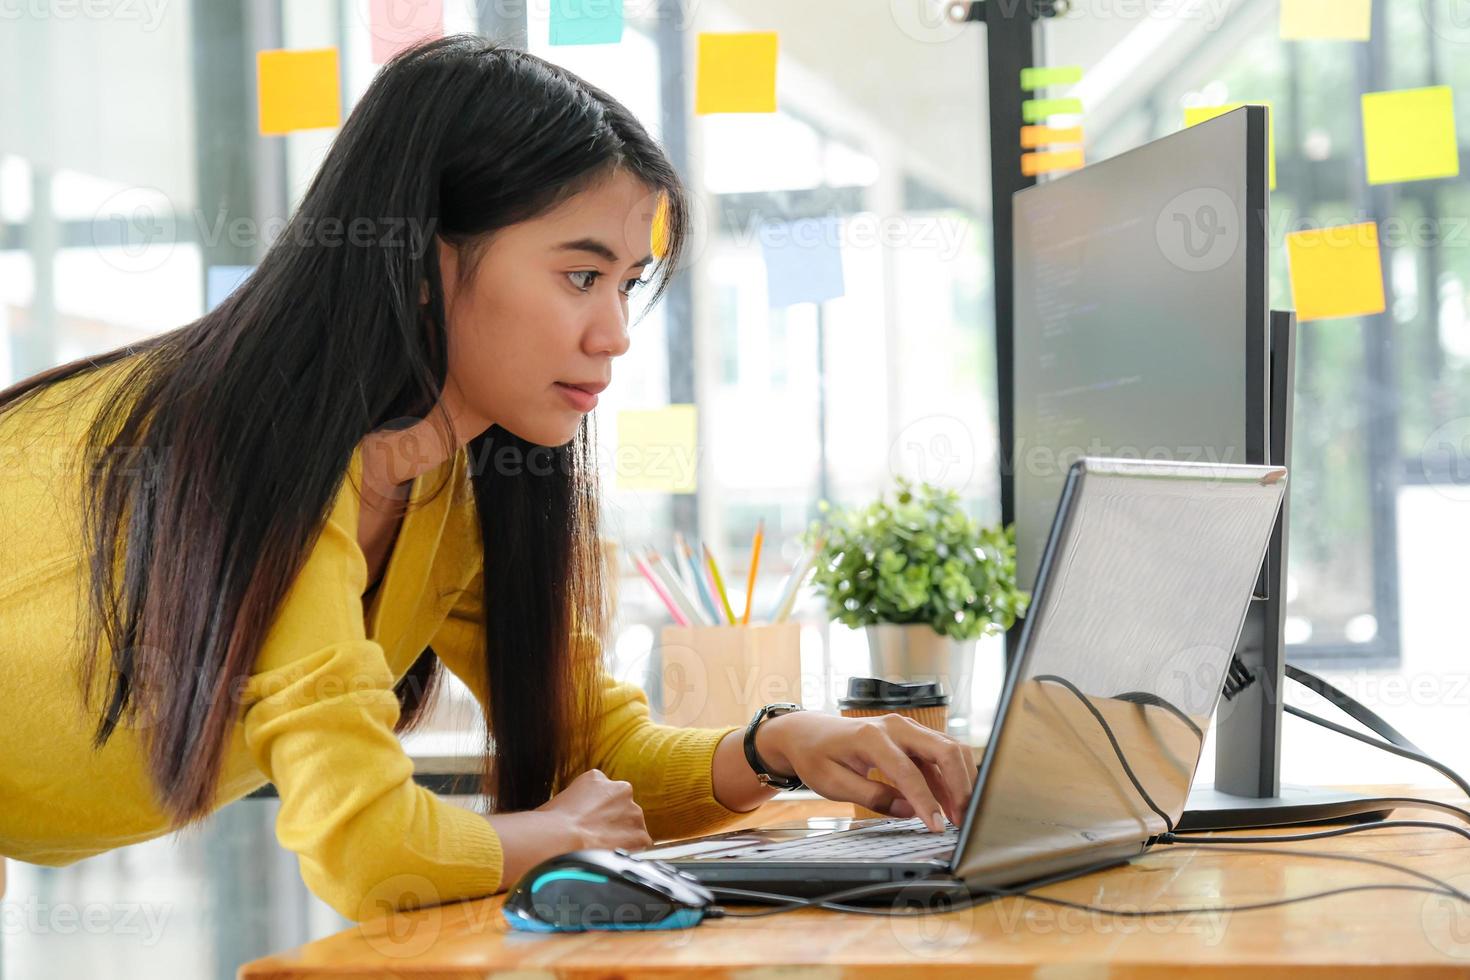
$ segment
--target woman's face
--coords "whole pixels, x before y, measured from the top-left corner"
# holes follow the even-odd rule
[[[599,390],[612,380],[612,361],[628,349],[628,294],[653,259],[649,252],[658,195],[632,175],[620,170],[601,184],[569,199],[551,213],[502,229],[481,250],[478,263],[463,284],[459,284],[461,253],[437,239],[445,291],[448,340],[448,370],[443,403],[462,443],[496,424],[535,445],[558,446],[570,441],[596,398],[567,390],[568,384]]]

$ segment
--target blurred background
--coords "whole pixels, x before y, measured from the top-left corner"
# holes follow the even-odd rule
[[[444,29],[497,36],[568,68],[621,99],[666,147],[697,199],[694,259],[663,304],[644,313],[634,293],[632,343],[596,413],[609,537],[627,549],[653,544],[669,555],[674,530],[699,534],[742,589],[757,520],[766,521],[753,620],[771,606],[821,500],[862,504],[903,474],[952,486],[981,521],[999,520],[985,30],[944,20],[938,0],[628,1],[618,44],[550,45],[550,1],[444,0]],[[1131,5],[1095,0],[1038,26],[1038,64],[1081,65],[1087,161],[1097,161],[1181,128],[1186,107],[1271,102],[1279,180],[1271,200],[1271,306],[1292,307],[1282,237],[1291,230],[1374,219],[1385,229],[1386,314],[1306,323],[1300,330],[1288,595],[1290,658],[1318,668],[1450,765],[1470,766],[1470,660],[1463,620],[1470,508],[1470,169],[1457,178],[1366,188],[1357,119],[1361,92],[1451,84],[1462,120],[1470,85],[1470,18],[1452,4],[1377,2],[1371,42],[1282,41],[1277,0]],[[258,260],[299,200],[337,130],[326,128],[262,137],[257,126],[256,52],[336,47],[344,118],[376,73],[368,0],[115,0],[85,6],[30,0],[0,15],[0,387],[53,365],[189,323]],[[349,926],[302,887],[293,857],[274,842],[275,801],[248,798],[218,813],[200,834],[163,838],[54,870],[10,863],[0,958],[6,976],[232,975],[240,963]],[[692,68],[699,32],[776,31],[780,40],[775,113],[694,115]],[[821,302],[773,303],[760,223],[812,217],[837,220],[842,294]],[[620,419],[692,404],[698,421],[694,492],[640,488],[619,469]],[[1296,783],[1425,781],[1413,767],[1287,719],[1285,778]],[[829,624],[821,602],[808,594],[798,603],[805,706],[831,710],[847,676],[867,670],[863,633]],[[606,652],[613,671],[639,678],[668,613],[627,561],[620,562],[619,617]],[[452,683],[417,745],[443,753],[477,739],[466,691]],[[983,732],[1001,684],[1004,644],[990,636],[977,643],[973,723]],[[74,910],[104,908],[93,929]]]

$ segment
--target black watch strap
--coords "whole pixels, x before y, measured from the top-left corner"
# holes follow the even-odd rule
[[[794,711],[803,710],[800,705],[789,702],[779,702],[766,705],[759,709],[747,727],[743,743],[744,753],[748,763],[762,784],[785,790],[792,790],[804,788],[804,784],[798,776],[784,776],[772,774],[756,752],[755,737],[758,726],[764,720]]]

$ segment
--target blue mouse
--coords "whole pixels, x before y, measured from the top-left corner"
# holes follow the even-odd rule
[[[688,928],[701,923],[715,896],[692,876],[660,861],[635,859],[625,850],[588,849],[569,852],[546,860],[532,868],[512,887],[501,910],[512,929],[536,932],[578,932],[588,930],[642,930]]]

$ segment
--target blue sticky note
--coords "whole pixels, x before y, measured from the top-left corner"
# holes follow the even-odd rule
[[[842,264],[840,217],[826,216],[763,225],[760,235],[767,274],[769,307],[776,308],[804,302],[818,303],[843,296],[845,292]]]
[[[254,266],[212,266],[207,269],[206,310],[212,310],[235,290],[253,270]]]
[[[615,44],[621,42],[624,23],[623,0],[551,0],[549,45]]]

